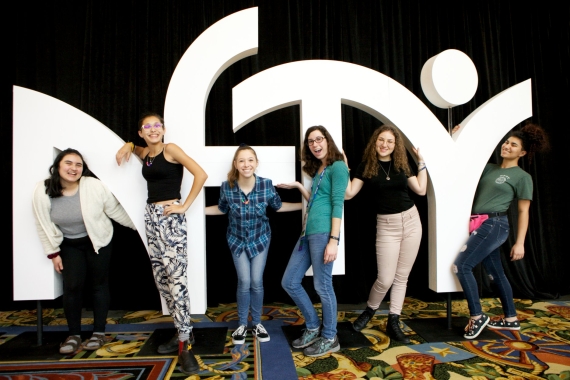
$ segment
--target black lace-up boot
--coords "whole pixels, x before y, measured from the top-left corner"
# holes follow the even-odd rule
[[[393,339],[402,343],[409,344],[410,340],[403,332],[400,327],[399,315],[395,314],[389,314],[387,323],[386,327],[386,331],[389,336]]]
[[[365,328],[370,320],[371,320],[375,313],[375,310],[374,310],[369,307],[367,307],[357,319],[353,322],[353,326],[354,330],[359,331],[360,331]]]

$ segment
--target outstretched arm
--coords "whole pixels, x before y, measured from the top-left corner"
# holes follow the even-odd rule
[[[300,182],[296,181],[295,182],[283,184],[277,184],[276,187],[281,188],[288,189],[292,189],[296,188],[300,191],[304,198],[308,201],[310,197],[310,192],[305,188],[303,186]]]
[[[302,209],[302,203],[300,202],[298,203],[282,202],[282,207],[276,211],[279,212],[284,212],[297,211]]]
[[[191,158],[179,147],[176,144],[170,143],[165,146],[166,157],[171,159],[175,163],[181,163],[194,177],[191,189],[183,204],[179,205],[173,204],[165,207],[164,215],[168,215],[173,213],[177,213],[181,214],[186,212],[198,195],[208,177],[205,171]]]
[[[217,205],[215,205],[211,206],[205,207],[205,215],[224,215],[224,213],[219,209]]]
[[[529,216],[530,200],[518,200],[518,221],[517,230],[516,241],[511,250],[510,256],[512,261],[519,260],[523,258],[525,253],[524,244],[525,239],[528,227],[529,220]]]

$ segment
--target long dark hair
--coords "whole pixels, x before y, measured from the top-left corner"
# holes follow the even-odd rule
[[[520,130],[514,131],[509,134],[509,137],[515,137],[521,140],[522,144],[522,150],[526,151],[526,156],[530,165],[536,153],[547,151],[550,146],[548,136],[542,127],[536,124],[528,122]]]
[[[403,140],[401,134],[397,128],[391,125],[382,125],[374,131],[364,151],[362,161],[365,162],[365,168],[362,177],[369,178],[375,177],[378,173],[379,165],[378,160],[379,160],[376,149],[376,144],[379,135],[383,132],[388,131],[394,135],[395,141],[394,149],[391,155],[391,159],[393,160],[393,166],[397,172],[403,171],[409,177],[411,173]]]
[[[313,131],[318,130],[321,132],[327,141],[327,145],[328,151],[326,164],[329,165],[337,161],[343,161],[344,159],[342,154],[336,145],[332,137],[325,127],[318,125],[320,126],[313,126],[308,129],[305,134],[303,145],[301,152],[301,161],[304,162],[302,170],[311,177],[315,175],[320,167],[322,162],[315,157],[311,151],[308,144],[308,137]]]
[[[61,178],[59,174],[59,167],[61,162],[66,155],[72,154],[76,155],[80,157],[83,163],[83,167],[82,176],[93,176],[86,163],[81,153],[76,150],[71,148],[67,148],[59,153],[54,160],[53,164],[49,168],[50,177],[45,180],[44,182],[46,189],[46,193],[49,197],[54,198],[61,197],[62,195],[63,188],[61,184]]]
[[[235,187],[234,186],[234,182],[238,179],[239,175],[239,172],[235,165],[239,152],[246,150],[248,150],[252,151],[255,157],[256,161],[258,161],[257,155],[254,149],[250,146],[245,144],[241,144],[237,149],[235,152],[232,162],[232,166],[230,170],[227,175],[227,180],[230,187],[231,188]]]

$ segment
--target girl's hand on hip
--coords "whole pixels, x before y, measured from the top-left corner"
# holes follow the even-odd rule
[[[183,214],[185,213],[187,209],[182,205],[176,204],[171,204],[164,206],[164,210],[163,215],[178,214]]]
[[[338,243],[335,241],[330,241],[327,245],[325,249],[324,256],[324,264],[327,264],[335,261],[337,257],[338,251]]]

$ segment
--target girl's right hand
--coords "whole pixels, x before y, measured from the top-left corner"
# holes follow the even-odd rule
[[[51,259],[55,270],[60,274],[63,269],[63,267],[62,260],[60,256],[58,256]]]
[[[303,186],[297,181],[294,182],[282,184],[276,184],[275,187],[286,189],[299,189],[300,186]]]
[[[461,127],[459,124],[457,125],[453,128],[451,132],[452,132],[452,135],[457,132],[460,128]]]
[[[120,166],[124,158],[126,162],[128,162],[133,150],[133,144],[129,142],[130,143],[125,143],[125,145],[119,149],[119,150],[116,155],[116,160],[118,165]]]

